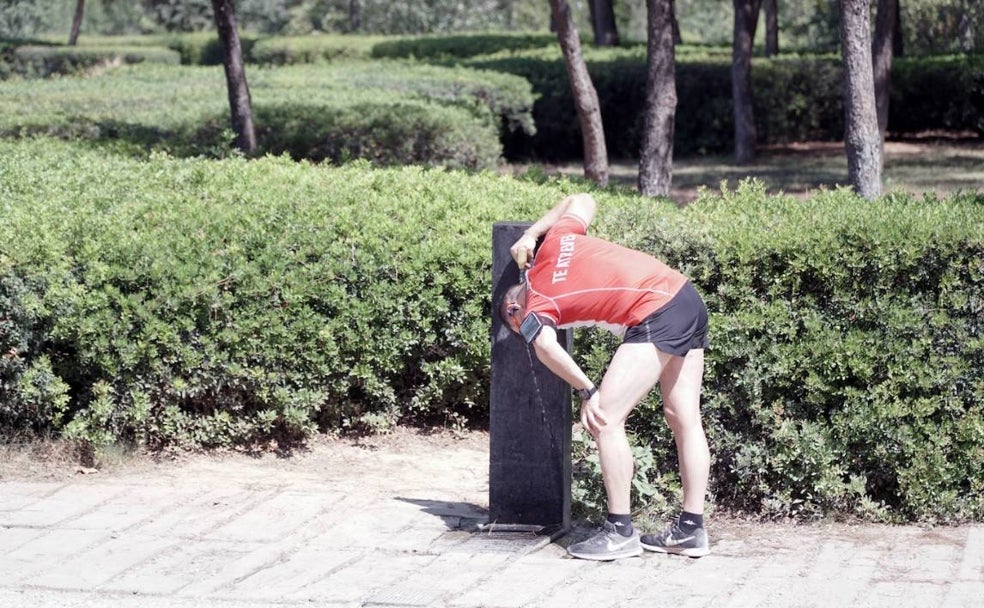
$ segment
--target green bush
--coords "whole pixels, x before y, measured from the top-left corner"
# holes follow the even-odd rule
[[[557,40],[556,35],[547,33],[537,34],[478,33],[458,35],[437,35],[394,37],[380,41],[372,46],[372,56],[376,58],[414,58],[424,60],[462,59],[502,52],[511,52],[556,46]]]
[[[843,138],[842,71],[839,59],[831,56],[782,55],[772,59],[754,59],[752,72],[755,119],[759,145],[809,140],[839,141]],[[889,131],[896,134],[911,134],[931,130],[979,130],[984,120],[984,107],[975,99],[984,86],[984,67],[979,56],[967,55],[950,57],[899,60],[893,65]],[[493,54],[460,61],[463,65],[519,75],[529,80],[538,99],[533,112],[537,130],[536,137],[517,137],[506,141],[506,158],[533,157],[554,160],[580,159],[582,148],[580,130],[561,53],[557,47],[522,52]],[[729,153],[733,146],[730,57],[701,47],[678,47],[676,69],[677,102],[674,151],[680,155]],[[586,47],[584,53],[600,101],[608,151],[614,158],[637,158],[641,143],[646,75],[645,47],[639,46],[613,49]]]
[[[290,154],[294,159],[318,161],[329,160],[337,164],[364,158],[378,165],[390,166],[403,164],[438,165],[450,168],[472,169],[493,168],[498,164],[500,145],[497,131],[490,126],[477,122],[472,114],[458,107],[441,106],[416,100],[391,100],[388,104],[367,100],[359,104],[354,103],[311,105],[294,105],[280,104],[275,107],[258,107],[254,114],[255,121],[265,126],[257,130],[265,154]]]
[[[18,46],[13,53],[11,71],[22,76],[46,78],[55,75],[71,75],[89,72],[95,68],[119,65],[145,63],[176,64],[180,61],[176,52],[164,48],[148,47],[89,47],[27,46]]]
[[[313,64],[343,60],[356,59],[364,60],[372,58],[374,45],[387,38],[378,36],[307,35],[305,36],[282,36],[266,38],[257,42],[252,48],[248,56],[249,62],[261,65],[276,65]]]
[[[380,170],[359,162],[333,169],[279,159],[175,159],[159,153],[142,162],[55,140],[0,142],[0,426],[62,433],[85,444],[128,441],[151,447],[202,447],[299,442],[316,430],[380,429],[399,421],[481,422],[488,413],[491,226],[497,220],[533,219],[575,185],[567,182],[538,184],[504,177],[416,167]],[[713,451],[711,498],[716,506],[773,517],[855,516],[881,520],[957,521],[984,518],[984,197],[961,195],[941,200],[892,195],[867,203],[845,190],[821,193],[808,200],[765,196],[762,186],[745,183],[736,192],[706,194],[685,209],[624,193],[596,192],[602,206],[595,233],[654,254],[689,274],[709,305],[712,338],[704,390],[704,419]],[[634,486],[652,509],[669,510],[677,487],[675,452],[654,394],[630,420],[642,466]],[[601,377],[617,340],[601,331],[576,333],[576,356],[591,377]],[[597,496],[590,484],[577,487],[582,504]],[[591,460],[583,456],[579,469],[592,476]]]
[[[711,316],[712,338],[704,391],[704,415],[714,457],[712,491],[716,504],[775,517],[818,517],[834,513],[881,519],[944,520],[984,516],[984,327],[984,198],[978,195],[941,200],[891,196],[864,205],[846,190],[821,193],[807,201],[767,197],[761,187],[745,183],[737,192],[703,196],[686,210],[683,218],[654,225],[646,209],[618,210],[607,225],[639,227],[617,233],[628,244],[654,253],[687,272],[707,301]],[[634,418],[637,434],[665,447],[664,473],[677,468],[671,442],[654,398]],[[589,343],[580,348],[589,353],[602,349]]]
[[[559,191],[495,177],[412,168],[370,172],[364,163],[329,170],[282,159],[205,161],[155,157],[145,162],[104,155],[53,140],[0,144],[0,184],[5,220],[0,226],[0,258],[3,262],[4,345],[17,351],[0,371],[5,387],[2,414],[7,424],[54,428],[96,444],[114,439],[131,440],[153,447],[242,445],[276,439],[296,442],[316,429],[374,427],[408,419],[436,420],[485,417],[488,374],[489,273],[488,226],[510,214],[533,215],[543,199],[562,196]],[[43,395],[31,403],[22,395],[30,385]]]
[[[531,132],[533,96],[528,84],[518,77],[473,70],[377,61],[371,68],[365,63],[348,63],[336,66],[294,66],[248,73],[259,140],[259,154],[288,152],[295,158],[345,160],[365,158],[391,164],[418,163],[467,168],[493,168],[501,155],[500,133]],[[179,155],[222,156],[230,152],[228,108],[224,76],[219,68],[148,66],[120,68],[93,78],[3,83],[4,95],[0,96],[0,136],[15,137],[42,134],[92,140],[124,147],[132,153],[144,154],[153,149]]]
[[[81,47],[93,45],[104,47],[137,47],[148,46],[168,48],[180,54],[180,63],[184,65],[221,65],[223,56],[221,44],[217,34],[213,31],[205,32],[131,35],[115,36],[82,36],[78,42]],[[244,57],[249,57],[253,47],[261,38],[255,34],[240,32],[240,42]]]
[[[973,130],[984,137],[984,55],[957,55],[910,59],[900,58],[893,63],[889,130],[910,133],[928,129]]]

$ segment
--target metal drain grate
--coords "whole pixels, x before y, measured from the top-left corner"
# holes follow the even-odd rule
[[[508,554],[521,555],[535,551],[544,547],[551,543],[554,537],[553,531],[537,527],[488,525],[481,527],[464,541],[448,548],[449,551],[459,552]]]

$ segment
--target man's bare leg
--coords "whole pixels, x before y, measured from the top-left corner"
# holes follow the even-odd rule
[[[709,474],[710,454],[700,415],[700,400],[704,363],[704,353],[702,349],[690,350],[686,357],[671,357],[664,368],[660,380],[664,405],[664,416],[673,433],[677,448],[681,479],[683,486],[683,510],[692,513],[703,513]]]
[[[683,511],[678,519],[661,533],[646,534],[641,537],[641,543],[644,549],[668,553],[675,553],[691,557],[702,557],[710,552],[709,540],[703,524],[704,501],[708,482],[710,455],[700,416],[700,396],[703,372],[703,350],[690,350],[686,357],[672,357],[664,367],[660,380],[664,404],[664,416],[674,435],[677,448],[681,479],[683,486]]]
[[[625,430],[626,419],[636,405],[652,390],[670,356],[659,352],[652,343],[623,343],[615,353],[600,387],[600,407],[605,413],[609,422],[594,436],[598,449],[610,513],[627,514],[631,513],[631,485],[634,469],[634,462]]]

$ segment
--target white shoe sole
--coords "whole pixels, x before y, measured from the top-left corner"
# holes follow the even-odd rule
[[[645,550],[669,554],[681,555],[689,557],[696,558],[708,555],[710,551],[709,547],[697,548],[684,548],[682,549],[670,548],[642,543],[641,545]]]
[[[639,556],[643,554],[643,547],[638,547],[633,549],[629,549],[615,553],[601,554],[592,554],[573,552],[568,549],[568,554],[575,558],[598,561],[612,561],[614,560]]]

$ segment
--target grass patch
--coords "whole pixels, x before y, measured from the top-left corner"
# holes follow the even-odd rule
[[[782,193],[805,199],[821,190],[832,190],[849,184],[846,154],[840,142],[808,142],[761,148],[755,164],[737,165],[730,156],[715,156],[678,158],[674,160],[671,198],[680,205],[695,201],[701,190],[719,191],[723,183],[729,189],[735,189],[741,181],[752,178],[761,181],[770,195]],[[915,139],[887,142],[883,182],[884,192],[902,192],[916,195],[931,194],[942,196],[959,192],[984,192],[984,140],[971,137],[937,137],[930,139]],[[610,168],[612,184],[635,188],[639,166],[633,163],[613,163]],[[584,173],[581,164],[572,163],[563,165],[547,165],[540,168],[549,175],[579,176]],[[513,171],[526,168],[512,167]]]

